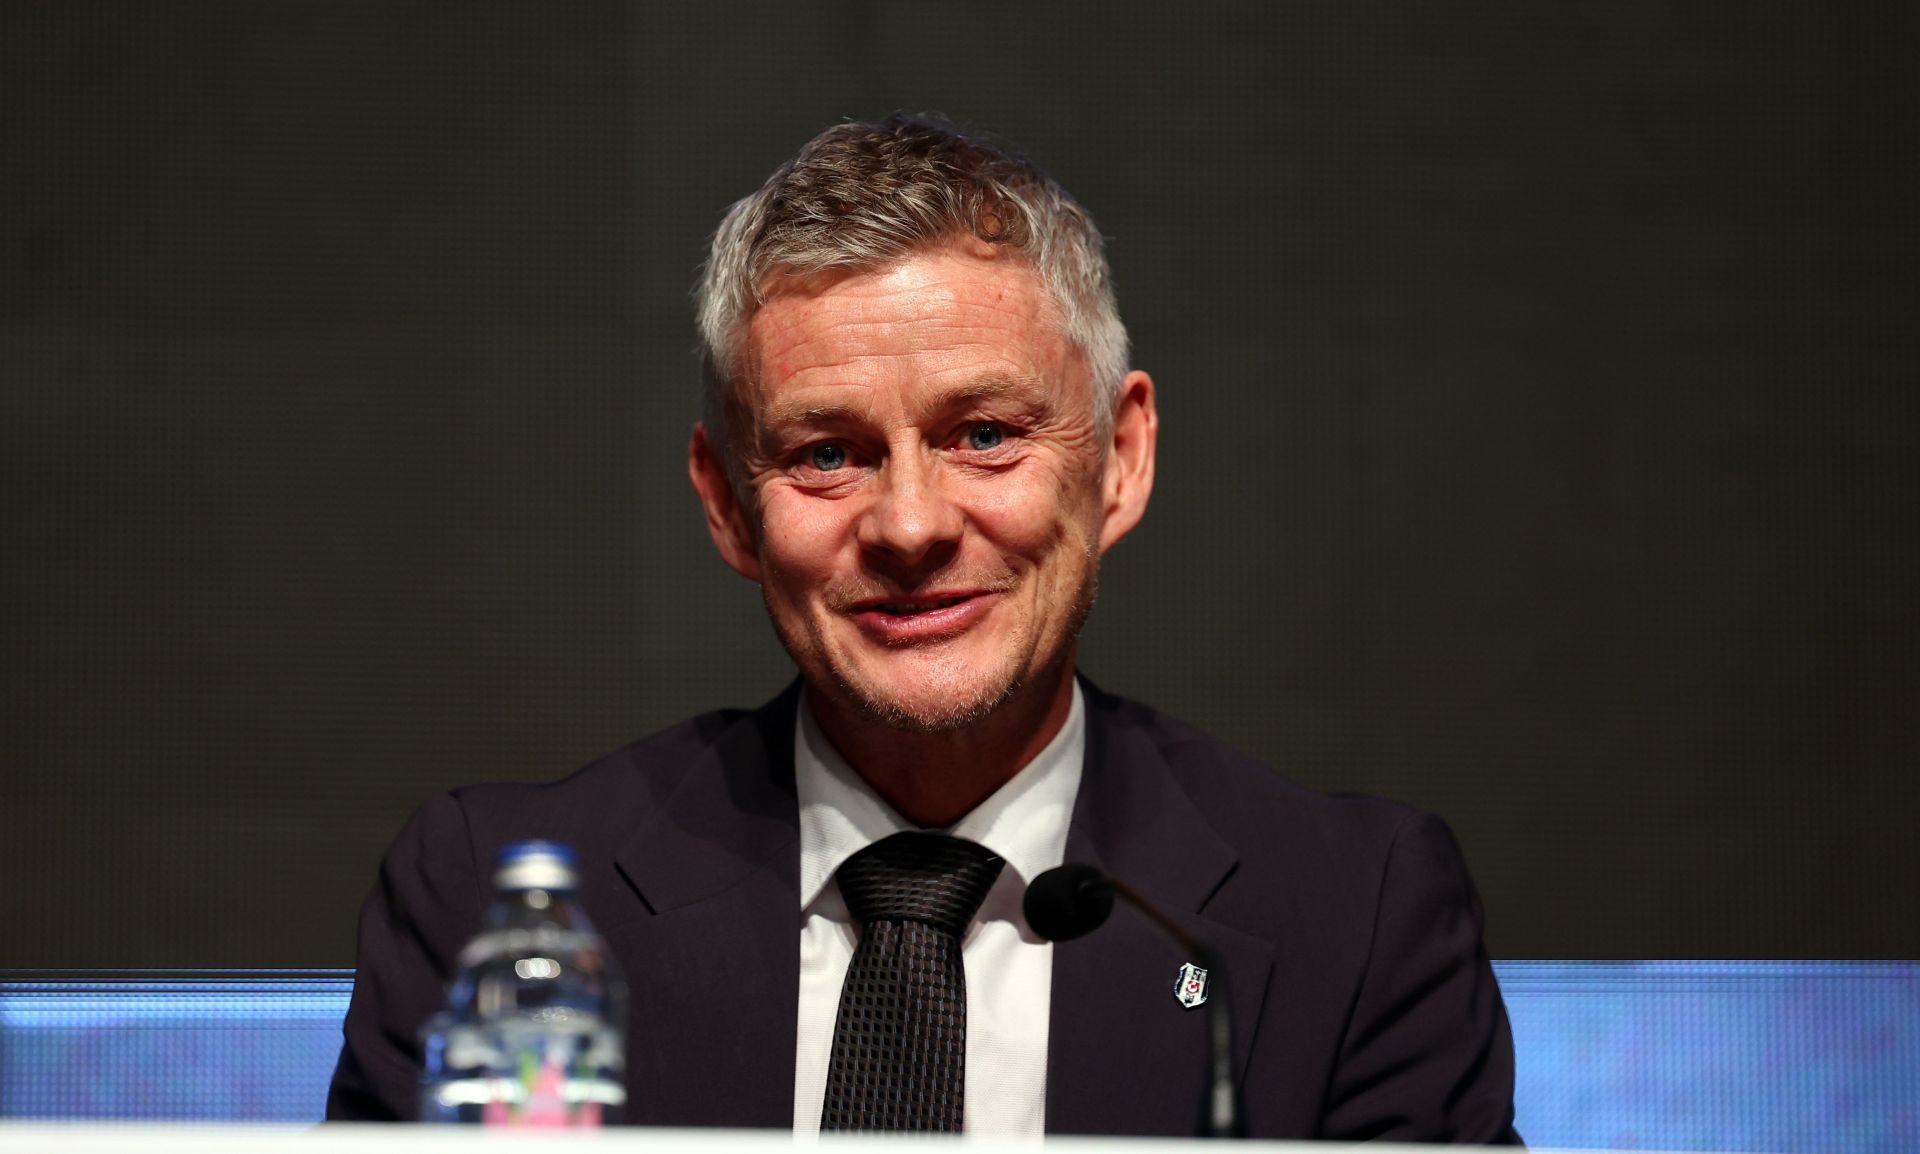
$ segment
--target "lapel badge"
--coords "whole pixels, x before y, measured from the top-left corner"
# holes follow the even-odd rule
[[[1188,1009],[1196,1008],[1207,1001],[1208,971],[1191,963],[1181,965],[1174,988],[1176,998],[1182,1006]]]

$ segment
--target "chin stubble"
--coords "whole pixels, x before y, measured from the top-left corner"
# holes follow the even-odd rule
[[[1030,684],[1036,672],[1046,672],[1056,668],[1073,646],[1090,615],[1098,590],[1098,550],[1088,547],[1087,578],[1075,598],[1061,651],[1040,671],[1024,664],[1010,673],[1003,683],[968,700],[952,701],[937,709],[914,710],[893,699],[882,699],[851,680],[838,666],[831,667],[831,675],[842,699],[852,704],[865,719],[900,731],[929,736],[954,732],[983,722]]]

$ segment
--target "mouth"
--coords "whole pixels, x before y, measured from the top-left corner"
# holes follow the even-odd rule
[[[853,607],[856,613],[875,612],[892,617],[907,617],[957,606],[974,598],[978,594],[968,593],[950,595],[884,600],[872,600],[859,603]]]
[[[867,599],[850,606],[851,616],[865,633],[880,643],[893,646],[948,640],[964,634],[988,614],[998,595],[990,590],[941,591],[919,596],[897,596]]]

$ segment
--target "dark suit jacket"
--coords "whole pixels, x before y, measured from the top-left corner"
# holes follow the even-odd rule
[[[1236,1059],[1251,1133],[1260,1137],[1513,1141],[1510,1027],[1481,942],[1481,909],[1454,839],[1440,820],[1385,801],[1314,794],[1186,726],[1086,685],[1088,750],[1065,855],[1124,879],[1218,952],[1230,977]],[[707,714],[628,747],[555,784],[466,787],[428,802],[392,846],[361,918],[358,976],[327,1109],[329,1118],[410,1118],[416,1110],[420,1023],[441,1006],[456,954],[481,921],[497,847],[534,835],[569,842],[581,857],[581,899],[623,968],[630,988],[628,1120],[657,1125],[790,1127],[798,983],[798,838],[791,749],[797,686],[758,711]],[[1206,1011],[1183,1009],[1172,993],[1183,955],[1139,916],[1121,907],[1100,931],[1055,947],[1048,1063],[1048,1132],[1177,1135],[1197,1133],[1208,1054]]]

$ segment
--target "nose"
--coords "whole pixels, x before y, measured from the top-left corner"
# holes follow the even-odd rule
[[[939,468],[924,450],[891,452],[880,470],[872,503],[861,518],[856,539],[874,561],[886,567],[936,568],[947,563],[957,548],[964,522],[962,510],[942,486]]]

